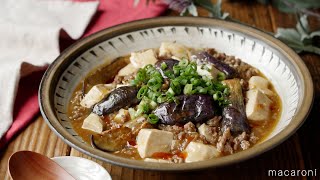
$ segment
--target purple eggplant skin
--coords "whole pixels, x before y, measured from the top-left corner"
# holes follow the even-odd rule
[[[92,112],[100,116],[103,115],[109,114],[122,108],[127,106],[131,106],[137,104],[139,101],[136,96],[139,89],[137,87],[133,86],[123,86],[118,88],[117,88],[111,92],[108,96],[95,105],[94,106]]]
[[[250,127],[248,123],[246,114],[245,109],[244,100],[242,92],[242,87],[239,79],[230,79],[228,80],[222,81],[228,86],[230,90],[230,94],[228,98],[230,104],[222,109],[222,117],[221,128],[223,132],[228,128],[230,128],[230,130],[233,135],[237,135],[242,133],[243,132],[250,133]]]
[[[178,60],[170,59],[164,59],[159,61],[155,64],[155,68],[159,71],[163,78],[168,78],[165,74],[166,71],[171,71],[173,70],[173,66],[179,63],[179,61]],[[162,69],[161,66],[162,63],[164,63],[168,66],[164,69]]]
[[[247,122],[247,118],[246,115],[245,115],[236,108],[231,106],[230,106],[223,108],[222,114],[223,118],[221,124],[222,129],[223,133],[227,128],[230,128],[230,130],[233,135],[237,135],[242,133],[243,132],[250,133],[250,128]]]
[[[153,112],[159,119],[160,123],[167,125],[182,125],[191,122],[195,123],[202,122],[211,118],[215,116],[212,97],[208,95],[181,95],[176,97],[178,103],[173,102],[169,103],[168,102],[160,104]]]
[[[218,60],[214,57],[209,54],[210,53],[204,52],[200,52],[200,53],[196,55],[197,59],[201,60],[205,62],[208,62],[214,65],[215,67],[226,75],[226,79],[230,79],[235,78],[237,74],[235,69],[230,66],[222,61]]]

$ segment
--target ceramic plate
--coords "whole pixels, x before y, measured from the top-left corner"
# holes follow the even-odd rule
[[[112,180],[112,179],[109,173],[101,166],[95,162],[94,162],[90,160],[78,157],[68,156],[59,156],[61,157],[56,157],[50,158],[54,161],[67,171],[68,173],[78,180]]]
[[[101,160],[123,166],[142,169],[165,170],[169,171],[198,169],[210,167],[215,167],[237,162],[256,156],[272,148],[285,140],[299,128],[309,113],[313,98],[313,86],[309,71],[299,56],[284,44],[267,34],[253,28],[229,22],[207,18],[185,17],[165,17],[132,22],[103,30],[79,41],[62,53],[48,69],[42,81],[39,93],[42,114],[51,128],[67,143],[78,150]],[[272,82],[282,101],[282,108],[281,119],[271,134],[259,144],[247,150],[232,155],[200,162],[179,164],[164,164],[150,163],[118,157],[93,148],[82,140],[73,129],[66,114],[67,106],[73,91],[80,81],[93,69],[103,64],[110,63],[119,56],[127,55],[131,52],[151,48],[158,48],[163,41],[174,41],[195,48],[213,48],[228,55],[232,55],[257,68]]]

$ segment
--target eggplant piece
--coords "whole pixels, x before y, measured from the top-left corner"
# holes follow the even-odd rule
[[[139,101],[136,96],[137,96],[138,88],[134,86],[123,86],[118,88],[117,88],[111,92],[108,96],[95,105],[94,106],[92,112],[100,116],[103,115],[109,114],[111,113],[127,106],[131,106],[137,104]]]
[[[170,59],[165,59],[158,61],[155,65],[155,67],[161,74],[163,78],[168,78],[165,74],[166,71],[171,71],[173,70],[173,66],[179,63],[179,61],[178,60]],[[168,66],[163,70],[161,67],[161,64],[164,63]]]
[[[202,52],[196,55],[197,59],[202,60],[200,61],[208,62],[214,65],[215,67],[226,75],[226,79],[231,79],[236,77],[236,70],[227,64],[222,61],[218,60],[214,57],[209,54],[210,53],[204,52]]]
[[[228,99],[230,103],[228,106],[223,108],[222,115],[223,116],[221,124],[222,129],[223,133],[227,128],[230,128],[231,133],[234,135],[240,134],[243,132],[250,133],[250,129],[249,125],[247,121],[247,118],[245,110],[244,100],[242,92],[242,88],[239,79],[232,79],[228,80],[223,81],[230,89],[230,95]]]
[[[204,121],[214,117],[215,113],[214,112],[213,100],[211,96],[207,95],[182,95],[176,97],[178,103],[173,102],[171,103],[166,102],[161,104],[155,109],[153,113],[157,116],[162,124],[171,125],[177,124],[178,125],[182,125],[191,122],[196,123]]]
[[[108,130],[103,132],[102,134],[95,134],[91,136],[91,144],[94,148],[99,149],[105,151],[112,152],[117,151],[122,149],[126,146],[128,141],[130,141],[134,140],[134,137],[131,132],[131,129],[127,127],[121,126],[123,127]]]

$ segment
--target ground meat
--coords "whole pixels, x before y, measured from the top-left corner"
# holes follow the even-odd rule
[[[228,154],[233,154],[234,152],[234,150],[231,144],[231,142],[226,142],[224,146],[223,153]]]
[[[246,144],[245,145],[249,143],[248,147],[249,145],[250,147],[250,143],[246,140],[248,139],[246,132],[243,132],[243,133],[234,138],[233,143],[234,143],[233,148],[235,151],[239,150],[240,146],[243,150],[243,145],[244,147],[245,149],[246,147],[242,144]]]
[[[141,122],[137,125],[138,126],[133,127],[132,132],[134,135],[138,135],[139,131],[142,129],[152,129],[153,127],[149,122],[145,121]]]
[[[159,124],[158,127],[161,130],[172,132],[174,136],[173,138],[174,140],[171,147],[171,152],[174,154],[176,154],[183,151],[191,141],[194,141],[204,143],[205,140],[201,138],[195,126],[192,122],[189,122],[182,127],[175,125],[169,125]]]
[[[232,154],[240,150],[245,150],[252,146],[252,145],[256,143],[258,138],[252,133],[249,135],[244,132],[239,135],[235,137],[231,136],[229,127],[219,138],[217,145],[216,143],[217,149],[217,150],[226,154]]]
[[[88,116],[89,112],[90,111],[86,108],[80,105],[80,103],[83,97],[82,95],[82,91],[77,91],[76,93],[75,91],[75,96],[70,102],[70,107],[72,107],[72,109],[70,109],[71,115],[68,117],[72,120],[74,120],[78,121],[82,120],[86,117]]]
[[[249,148],[250,146],[250,145],[249,141],[244,140],[243,142],[242,140],[240,145],[243,150],[245,150]]]
[[[238,73],[238,75],[240,79],[245,79],[243,80],[248,81],[251,77],[259,74],[259,70],[253,67],[237,58],[236,58],[233,56],[225,56],[224,54],[225,58],[221,60],[223,60],[223,61],[235,69]]]
[[[207,125],[212,127],[216,127],[220,125],[220,121],[222,118],[222,116],[217,116],[213,117],[213,118],[208,120],[206,123]]]
[[[232,137],[230,132],[230,128],[227,128],[224,132],[222,136],[220,136],[217,144],[217,150],[220,152],[224,152],[225,145],[228,139]]]
[[[215,145],[217,142],[219,138],[219,128],[217,127],[208,127],[207,131],[206,132],[205,136],[200,135],[202,136],[200,136],[201,138],[206,140],[209,143]]]
[[[113,83],[116,84],[130,84],[133,79],[134,81],[136,74],[137,73],[132,73],[132,74],[125,76],[116,76],[114,79]]]
[[[249,137],[249,142],[252,144],[258,143],[256,142],[260,139],[256,136],[255,136],[254,132],[252,132]]]
[[[184,159],[183,158],[178,156],[179,155],[174,155],[173,157],[168,160],[174,163],[183,163],[184,161]]]
[[[192,122],[189,122],[185,124],[183,128],[184,128],[184,131],[188,133],[191,132],[196,132],[197,130],[195,126]]]
[[[259,74],[259,70],[253,67],[237,58],[236,58],[233,56],[228,56],[224,53],[220,53],[218,52],[214,49],[210,48],[211,49],[206,49],[207,52],[219,60],[223,61],[227,64],[232,67],[237,71],[238,75],[239,78],[243,80],[242,85],[245,90],[248,89],[248,81],[251,77]]]
[[[169,125],[159,124],[158,128],[161,130],[172,132],[174,136],[174,139],[178,139],[178,135],[179,133],[185,131],[182,129],[184,128],[176,125]]]

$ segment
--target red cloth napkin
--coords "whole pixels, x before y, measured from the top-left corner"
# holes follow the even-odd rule
[[[134,0],[100,0],[100,4],[97,12],[93,18],[86,31],[84,37],[108,27],[127,22],[140,19],[155,17],[160,15],[166,10],[167,6],[162,3],[149,3],[147,7],[145,0],[141,0],[141,2],[136,6],[134,6]],[[14,120],[12,125],[5,135],[1,138],[0,143],[0,150],[18,133],[26,127],[34,119],[36,115],[39,115],[38,92],[39,84],[44,71],[39,71],[21,79],[20,81],[18,90],[15,102],[14,112],[13,116]],[[60,46],[62,50],[72,43],[73,41],[67,39],[63,39],[59,38],[61,39]],[[87,0],[76,0],[79,1],[89,1]]]

